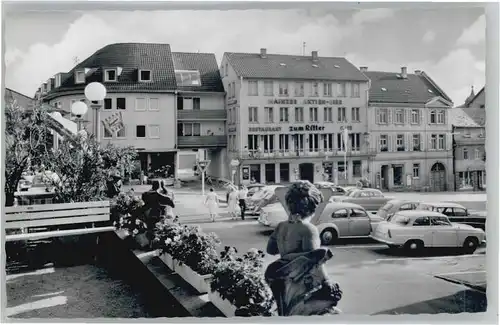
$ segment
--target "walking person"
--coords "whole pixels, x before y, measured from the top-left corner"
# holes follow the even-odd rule
[[[237,217],[237,210],[239,210],[238,203],[238,190],[235,188],[231,188],[231,189],[228,195],[228,210],[232,220],[236,219]]]
[[[176,202],[173,200],[175,200],[173,191],[171,191],[169,192],[166,188],[164,180],[161,180],[160,183],[160,193],[170,198],[172,202]],[[172,206],[166,204],[164,214],[167,218],[171,219],[175,219],[175,217],[176,217]]]
[[[219,200],[219,199],[213,188],[210,188],[210,190],[205,199],[205,200],[204,204],[208,207],[210,216],[212,222],[215,222],[215,219],[218,214]]]
[[[241,219],[244,220],[245,220],[246,205],[246,199],[248,195],[248,190],[244,185],[240,185],[240,189],[238,193],[239,204],[241,212]]]
[[[160,221],[163,216],[165,216],[165,207],[169,206],[173,208],[176,207],[172,199],[166,195],[161,193],[160,182],[156,180],[152,182],[152,187],[149,191],[142,193],[142,199],[144,202],[144,213],[146,218],[146,222],[148,230],[151,231],[154,229],[156,223]]]

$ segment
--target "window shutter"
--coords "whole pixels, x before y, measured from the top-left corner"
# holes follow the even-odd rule
[[[388,124],[392,124],[392,109],[388,108],[387,109],[387,122]]]
[[[420,121],[419,123],[421,126],[424,122],[423,121],[423,116],[425,112],[424,110],[418,110],[419,114]]]
[[[420,150],[423,151],[425,151],[426,146],[425,145],[425,135],[427,134],[423,133],[420,133],[420,139],[421,145],[419,146],[421,146]]]
[[[427,111],[428,119],[427,124],[430,125],[431,123],[431,112],[433,111],[428,109]]]
[[[380,133],[378,136],[377,134],[376,141],[376,146],[377,152],[380,152],[380,144],[381,138]]]
[[[403,123],[406,124],[408,123],[408,111],[407,109],[403,109]]]
[[[429,149],[433,149],[432,146],[432,138],[431,134],[427,134],[428,142],[428,147]]]
[[[447,133],[446,136],[446,150],[448,151],[452,150],[452,135],[449,133]]]
[[[405,151],[409,151],[409,138],[408,140],[409,136],[409,133],[405,133],[404,135],[405,139],[404,137],[405,143]]]
[[[380,108],[376,108],[376,124],[381,124],[379,123],[380,119]]]
[[[408,145],[409,151],[414,151],[413,148],[413,133],[408,133]],[[411,114],[411,111],[410,112]]]

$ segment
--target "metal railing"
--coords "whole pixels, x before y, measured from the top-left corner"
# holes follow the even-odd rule
[[[345,155],[345,151],[339,150],[272,150],[274,151],[266,150],[239,150],[230,152],[233,158],[244,159],[272,159],[304,157],[308,157],[315,158],[342,157]],[[377,150],[373,148],[361,148],[358,150],[347,150],[347,157],[360,156],[373,156],[377,154]]]

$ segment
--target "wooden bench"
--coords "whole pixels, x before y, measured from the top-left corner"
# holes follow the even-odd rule
[[[4,208],[4,212],[6,235],[6,241],[35,240],[54,237],[69,236],[103,232],[114,231],[115,227],[109,226],[110,218],[110,201],[98,201],[96,202],[87,202],[56,204],[33,205],[27,206],[8,207]],[[23,233],[7,234],[15,230],[20,230]]]

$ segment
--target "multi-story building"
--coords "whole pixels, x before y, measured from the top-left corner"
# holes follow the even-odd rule
[[[369,96],[369,123],[370,143],[378,152],[371,167],[370,180],[377,187],[388,190],[409,189],[439,191],[452,190],[454,182],[452,163],[452,141],[451,124],[448,117],[448,112],[452,105],[452,101],[436,83],[426,74],[422,71],[417,71],[413,74],[407,72],[407,68],[403,66],[400,72],[386,72],[368,71],[367,66],[360,69],[371,81]]]
[[[340,183],[354,183],[368,172],[368,159],[374,155],[365,141],[368,124],[367,113],[368,79],[353,65],[344,58],[328,57],[319,57],[317,51],[313,51],[311,56],[303,56],[268,54],[266,49],[261,49],[260,53],[225,53],[221,63],[221,73],[227,94],[228,121],[227,125],[229,158],[232,166],[239,165],[234,171],[234,181],[246,183],[253,180],[264,183],[282,183],[303,179],[314,182],[328,179]],[[343,146],[342,135],[344,127],[350,130],[347,149]]]
[[[483,87],[479,93],[475,94],[473,88],[471,94],[467,99],[464,104],[456,108],[451,111],[453,117],[452,122],[453,127],[455,186],[456,190],[473,190],[484,189],[486,186],[486,173],[485,162],[486,158],[485,145],[485,121],[486,117],[485,106],[485,88]]]
[[[223,170],[220,155],[224,155],[225,142],[219,139],[224,135],[224,94],[214,54],[186,53],[172,53],[169,44],[127,43],[120,43],[105,46],[77,65],[69,73],[59,73],[42,85],[37,93],[46,101],[59,108],[71,113],[71,105],[76,101],[86,101],[84,91],[86,85],[92,82],[100,82],[107,88],[107,95],[101,104],[100,121],[96,121],[96,114],[90,109],[83,118],[88,131],[93,130],[94,125],[115,114],[120,113],[125,127],[112,135],[101,125],[99,142],[120,145],[131,145],[137,149],[142,170],[151,171],[158,170],[165,166],[171,166],[170,174],[178,176],[178,169],[188,168],[192,170],[199,149],[214,149],[203,153],[202,159],[212,159],[211,170],[216,177]]]

